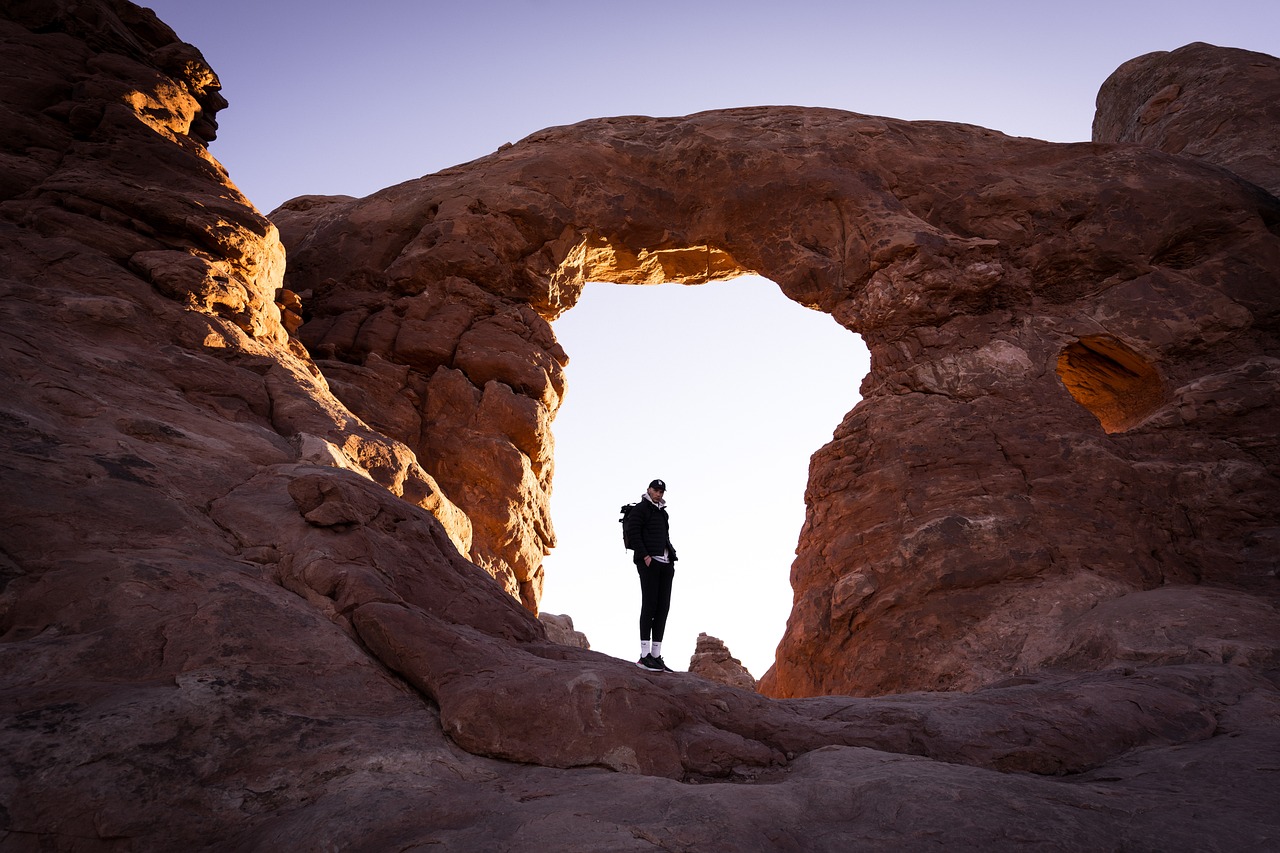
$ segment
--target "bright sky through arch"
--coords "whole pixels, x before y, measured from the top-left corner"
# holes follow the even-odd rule
[[[870,367],[862,340],[826,315],[791,302],[771,280],[749,276],[697,286],[587,284],[581,302],[552,325],[569,358],[566,399],[554,426],[556,470],[551,508],[560,545],[548,560],[543,605],[548,612],[569,614],[597,650],[619,657],[638,657],[639,583],[616,521],[621,504],[636,501],[654,477],[667,481],[673,542],[679,555],[663,656],[673,668],[686,669],[699,631],[720,637],[757,678],[770,666],[791,606],[789,573],[804,514],[803,498],[810,455],[830,439],[835,428],[858,400],[858,387]]]

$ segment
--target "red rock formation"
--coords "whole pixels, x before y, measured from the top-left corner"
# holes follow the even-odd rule
[[[737,658],[733,657],[722,640],[700,632],[689,666],[689,672],[716,682],[751,691],[756,690],[756,680]]]
[[[572,618],[567,615],[551,614],[543,612],[539,614],[539,619],[545,629],[548,639],[554,642],[583,649],[590,649],[590,644],[585,634],[575,629]]]
[[[1236,229],[1199,244],[1223,279],[1169,336],[1228,299],[1244,301],[1254,325],[1179,350],[1137,345],[1098,307],[1088,330],[1037,349],[1035,382],[1056,382],[1062,351],[1079,340],[1093,353],[1134,352],[1156,368],[1183,426],[1137,427],[1107,435],[1062,387],[1063,410],[1117,484],[1105,509],[1124,510],[1133,460],[1185,474],[1191,457],[1218,479],[1182,480],[1177,496],[1218,488],[1221,516],[1190,513],[1168,538],[1218,583],[1112,595],[1061,645],[1060,666],[1088,669],[1104,656],[1133,662],[1130,671],[1025,676],[969,693],[772,700],[681,674],[655,675],[591,651],[548,642],[538,620],[468,559],[467,521],[488,549],[497,523],[460,483],[456,506],[418,460],[417,450],[456,440],[474,459],[426,461],[451,477],[468,465],[516,495],[525,473],[499,439],[542,452],[526,428],[552,409],[554,353],[520,361],[545,339],[535,318],[572,294],[573,276],[526,299],[536,252],[505,268],[507,226],[536,235],[545,221],[488,215],[475,195],[443,219],[423,263],[455,267],[381,319],[387,272],[338,270],[343,285],[312,291],[334,326],[363,299],[369,309],[352,340],[382,343],[359,356],[335,343],[325,366],[357,417],[280,323],[281,253],[273,226],[251,208],[204,149],[220,102],[212,71],[148,12],[118,0],[7,4],[0,19],[0,156],[5,164],[0,204],[0,585],[0,846],[7,850],[548,849],[815,849],[1059,846],[1176,850],[1262,849],[1277,835],[1272,757],[1280,745],[1269,604],[1240,592],[1269,546],[1260,533],[1241,551],[1236,531],[1258,522],[1240,514],[1249,453],[1265,454],[1275,437],[1250,431],[1249,390],[1267,387],[1265,371],[1206,374],[1186,390],[1197,361],[1265,360],[1266,289],[1251,297],[1249,269],[1269,269],[1256,194],[1231,195],[1236,183],[1162,155],[1123,153],[1122,161],[1216,198]],[[772,126],[778,142],[809,134],[817,151],[859,126],[960,154],[960,173],[1014,174],[1049,149],[989,134],[1012,158],[987,162],[963,144],[979,131],[784,108],[662,122],[612,120],[561,131],[439,180],[507,181],[513,162],[554,183],[556,158],[601,146],[579,186],[612,192],[608,151],[664,141],[695,156],[697,135]],[[818,295],[832,265],[814,221],[795,219],[792,241],[707,252],[663,254],[664,237],[618,210],[602,240],[565,237],[578,268],[632,275],[721,275],[730,261],[773,269],[790,293]],[[848,297],[884,321],[901,318],[903,340],[943,345],[951,321],[926,335],[907,318],[1000,298],[973,290],[987,278],[964,260],[996,248],[915,227],[898,245]],[[1004,366],[1001,383],[1022,370],[1013,342],[1038,341],[1037,314],[974,353],[953,347],[950,363],[926,347],[920,376],[892,358],[867,383],[889,415],[969,411],[947,394],[896,393],[897,381],[953,383],[981,410],[988,371],[961,382],[977,364]],[[433,350],[429,334],[405,334],[405,351],[440,354],[425,403],[413,397],[422,369],[381,350],[408,318],[448,328],[452,302],[419,303],[439,286],[487,320],[462,323],[454,346]],[[834,445],[815,467],[815,488],[831,494],[838,471],[867,483],[887,465],[882,452],[838,464]],[[1081,183],[1113,163],[1113,149],[1067,146],[1058,167]],[[1004,408],[1007,425],[991,416],[1009,456],[1033,474],[1030,424]],[[902,592],[901,580],[867,569],[840,589],[849,600]],[[632,183],[642,208],[663,206],[662,158]],[[457,431],[408,444],[393,437],[424,413]],[[718,146],[721,170],[790,154]],[[888,237],[911,217],[874,191],[855,203],[881,206]],[[671,216],[674,247],[697,245],[693,208]],[[1087,211],[1075,226],[1109,246],[1157,239],[1106,234]],[[783,219],[804,207],[783,181],[767,189]],[[842,504],[814,500],[806,542],[831,531],[818,515]],[[988,526],[940,523],[936,533],[967,543]],[[456,276],[499,258],[483,289]],[[898,470],[915,510],[935,506]],[[929,278],[926,261],[960,271],[958,279]],[[935,307],[906,287],[933,280]],[[865,423],[885,425],[866,405],[845,424]],[[1049,481],[1038,484],[1024,504],[1049,501]],[[833,535],[825,560],[855,547]],[[1094,348],[1103,331],[1128,349]],[[800,169],[795,178],[813,190],[822,182]],[[880,357],[898,352],[882,329]]]
[[[1099,92],[1093,130],[1093,141],[1138,143],[1222,166],[1276,195],[1280,195],[1280,142],[1274,130],[1280,123],[1280,66],[1274,57],[1258,53],[1197,43],[1173,51],[1150,53],[1125,63],[1105,81]]]
[[[480,527],[486,548],[523,583],[547,525],[535,474],[551,451],[543,426],[556,409],[562,353],[548,345],[545,324],[572,303],[586,279],[702,282],[750,270],[771,277],[790,298],[828,312],[865,338],[873,363],[860,402],[811,464],[807,516],[791,578],[796,595],[788,629],[762,689],[775,696],[970,688],[1046,667],[1102,668],[1113,659],[1081,655],[1081,620],[1102,603],[1172,585],[1210,585],[1240,597],[1240,607],[1274,607],[1277,514],[1276,331],[1277,201],[1230,174],[1197,161],[1131,145],[1059,145],[958,125],[898,122],[825,110],[753,108],[669,119],[606,119],[544,132],[475,162],[357,199],[306,199],[275,213],[290,251],[290,287],[311,293],[303,340],[344,364],[403,364],[403,386],[386,385],[381,397],[338,395],[367,419],[415,394],[420,415],[395,433]],[[478,400],[497,393],[522,404],[527,419],[479,423]],[[468,336],[499,321],[518,331],[473,355]],[[490,510],[464,493],[467,481],[492,483]],[[486,454],[505,460],[482,473]]]

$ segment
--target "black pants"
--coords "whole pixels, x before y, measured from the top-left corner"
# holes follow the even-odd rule
[[[640,580],[642,597],[639,623],[641,640],[662,641],[670,605],[675,565],[652,560],[649,566],[645,565],[642,558],[636,565]]]

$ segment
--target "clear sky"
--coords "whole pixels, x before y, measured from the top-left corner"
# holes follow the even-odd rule
[[[162,0],[148,4],[184,39],[197,45],[219,75],[230,107],[221,113],[219,137],[210,147],[239,187],[265,214],[298,194],[360,195],[476,158],[543,128],[611,115],[683,115],[708,109],[775,104],[829,107],[898,118],[957,121],[1052,141],[1088,141],[1097,88],[1118,65],[1133,57],[1198,41],[1280,55],[1280,3],[1275,0],[1077,0],[1051,3],[1038,0],[846,0],[649,0],[643,3],[573,0]],[[681,555],[663,656],[674,669],[685,669],[699,631],[719,636],[758,678],[770,664],[790,606],[788,573],[801,523],[808,459],[854,404],[868,362],[861,342],[829,319],[788,302],[769,281],[743,279],[699,288],[590,285],[581,303],[554,325],[569,356],[568,395],[556,424],[557,468],[552,510],[561,545],[547,562],[546,611],[570,614],[598,651],[635,659],[638,586],[615,521],[619,504],[636,499],[652,477],[668,480],[674,541]],[[634,370],[654,371],[666,388],[661,406],[641,411]]]

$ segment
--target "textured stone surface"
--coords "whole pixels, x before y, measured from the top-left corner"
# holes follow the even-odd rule
[[[689,666],[689,672],[714,681],[747,690],[756,690],[756,680],[737,658],[733,657],[729,650],[721,640],[700,632]]]
[[[1191,562],[1214,544],[1244,580],[1143,590],[1099,572],[1114,589],[1090,614],[1057,623],[1061,672],[1022,675],[967,693],[773,699],[685,674],[651,674],[601,654],[548,641],[544,627],[492,574],[463,557],[498,528],[465,491],[455,500],[399,432],[422,416],[415,367],[373,348],[357,359],[335,345],[322,373],[282,323],[281,252],[274,227],[250,207],[205,150],[220,102],[210,70],[150,14],[117,0],[8,4],[0,21],[0,151],[6,164],[0,211],[0,663],[0,847],[7,851],[411,849],[602,850],[978,850],[1007,849],[1264,850],[1280,836],[1274,801],[1280,698],[1270,672],[1271,605],[1245,581],[1272,546],[1260,533],[1243,552],[1230,534],[1250,467],[1209,454],[1221,441],[1264,455],[1273,436],[1248,441],[1250,383],[1265,388],[1266,373],[1203,374],[1176,410],[1206,425],[1198,458],[1215,475],[1184,484],[1228,499],[1217,527],[1169,533]],[[415,351],[464,355],[430,373],[432,418],[469,418],[458,448],[499,446],[552,410],[551,349],[530,368],[501,348],[544,341],[530,317],[549,310],[545,294],[525,302],[517,275],[484,278],[497,308],[469,346],[445,348],[413,336]],[[820,144],[851,124],[929,144],[988,132],[787,109],[744,116]],[[623,243],[583,240],[566,258],[629,275],[697,275],[692,254]],[[1237,255],[1215,259],[1241,289],[1261,236],[1246,205],[1235,214]],[[874,570],[841,574],[842,601],[873,601],[895,583]],[[582,139],[642,140],[654,127],[644,120],[608,120],[579,128]],[[958,350],[956,366],[984,363],[1017,373],[1023,360],[1004,337],[976,354]],[[449,261],[480,268],[492,245],[458,236]],[[525,462],[502,478],[474,451],[465,464],[518,495]],[[1160,156],[1153,162],[1192,187],[1218,178]],[[1117,440],[1084,412],[1075,426],[1114,456]],[[477,213],[441,233],[508,233]],[[707,255],[703,270],[721,274],[728,257],[755,259],[736,245]],[[705,117],[730,141],[744,114]],[[888,315],[930,310],[907,291]],[[1256,339],[1235,331],[1235,350],[1262,359]],[[878,394],[874,406],[945,394]],[[349,298],[379,307],[379,290],[351,288]],[[869,389],[909,372],[901,365],[873,375]],[[1055,372],[1061,348],[1046,347],[1041,370]],[[446,285],[483,306],[479,285]],[[471,382],[489,370],[525,383]],[[679,148],[682,122],[661,123]],[[1154,434],[1133,443],[1171,452]],[[766,250],[804,258],[798,243]],[[779,276],[794,293],[808,278]],[[923,241],[932,259],[948,240]],[[576,135],[555,131],[556,149]]]
[[[1275,56],[1197,43],[1173,51],[1152,53],[1130,60],[1115,71],[1100,89],[1093,129],[1093,141],[1138,143],[1220,165],[1276,195],[1280,195],[1280,140],[1274,130],[1280,125],[1280,61]]]
[[[541,612],[539,616],[549,640],[558,643],[584,649],[590,649],[590,644],[585,634],[575,629],[572,618],[566,615]]]

